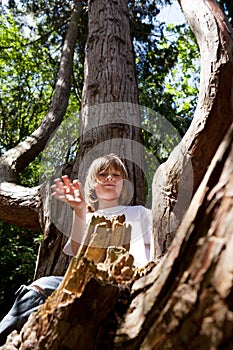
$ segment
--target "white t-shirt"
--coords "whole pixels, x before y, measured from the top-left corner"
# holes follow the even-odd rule
[[[130,249],[129,252],[133,255],[134,259],[134,266],[141,267],[147,264],[150,259],[151,235],[152,221],[151,210],[139,205],[140,206],[118,206],[104,209],[96,211],[93,213],[87,213],[87,220],[88,222],[92,215],[104,216],[110,219],[114,216],[124,214],[126,218],[126,223],[130,224],[132,228],[131,233]],[[73,255],[70,244],[70,238],[66,244],[63,250],[65,254],[69,255]]]

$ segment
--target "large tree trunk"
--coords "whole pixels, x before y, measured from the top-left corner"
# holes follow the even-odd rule
[[[112,153],[118,154],[126,163],[130,179],[129,185],[132,189],[132,195],[129,199],[129,204],[145,204],[145,184],[143,180],[144,164],[144,155],[141,124],[140,108],[138,104],[138,91],[135,72],[135,66],[130,31],[130,27],[127,0],[116,1],[100,0],[98,1],[89,1],[88,12],[89,21],[88,25],[89,31],[86,46],[85,61],[84,84],[82,100],[82,108],[80,118],[79,139],[77,156],[73,166],[69,171],[71,179],[77,178],[84,184],[87,171],[92,161],[101,155]],[[64,204],[48,201],[49,189],[44,193],[45,201],[43,217],[46,239],[42,244],[38,257],[36,273],[35,277],[39,277],[45,274],[59,274],[67,266],[60,264],[65,261],[62,253],[58,256],[59,251],[56,247],[61,248],[70,231],[72,210]],[[48,229],[47,223],[51,215],[54,226]],[[60,232],[64,233],[65,237],[60,236]],[[60,229],[56,233],[56,227]]]
[[[159,258],[165,254],[172,240],[184,213],[188,207],[192,196],[199,185],[223,137],[233,121],[233,30],[215,1],[191,1],[179,0],[181,7],[197,39],[200,48],[201,58],[201,68],[200,87],[198,103],[193,120],[190,127],[181,142],[171,154],[167,162],[161,165],[154,177],[153,184],[153,201],[152,205],[153,215],[154,257]]]
[[[141,128],[141,121],[135,65],[134,59],[127,0],[101,0],[99,1],[89,1],[88,14],[88,38],[86,46],[85,60],[84,83],[80,124],[80,136],[79,149],[76,161],[72,170],[72,177],[77,177],[84,183],[86,172],[92,161],[102,154],[117,153],[121,158],[125,159],[133,189],[132,197],[132,203],[145,204],[145,187],[143,179],[144,163],[144,155]]]

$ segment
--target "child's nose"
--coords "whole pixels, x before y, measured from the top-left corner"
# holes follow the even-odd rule
[[[113,178],[111,174],[108,174],[107,176],[107,180],[110,180],[110,182]]]

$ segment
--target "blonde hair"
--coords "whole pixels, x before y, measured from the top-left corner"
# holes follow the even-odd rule
[[[110,168],[114,168],[115,170],[119,171],[123,179],[127,180],[128,176],[126,168],[124,164],[120,158],[112,153],[107,155],[100,157],[93,161],[88,171],[87,176],[85,183],[84,190],[85,198],[87,205],[89,211],[94,211],[98,209],[98,200],[95,191],[95,186],[98,174],[107,170]],[[121,194],[119,198],[119,205],[127,204],[128,194],[126,181],[123,181],[123,188]]]

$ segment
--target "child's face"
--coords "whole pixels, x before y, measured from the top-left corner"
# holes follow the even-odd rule
[[[120,171],[113,168],[108,168],[108,169],[101,172],[97,175],[97,181],[95,185],[95,190],[98,201],[107,201],[109,202],[118,200],[119,197],[122,191],[123,185],[123,179],[121,174]]]

